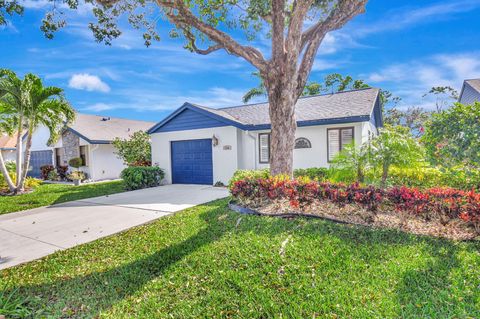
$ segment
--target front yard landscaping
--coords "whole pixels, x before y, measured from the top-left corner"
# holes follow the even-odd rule
[[[34,188],[32,192],[14,196],[0,196],[0,215],[13,212],[44,206],[70,201],[106,195],[117,193],[125,191],[125,189],[123,181],[113,181],[109,182],[97,183],[77,186],[62,184],[42,184]]]
[[[226,199],[195,207],[183,212],[119,234],[51,255],[41,260],[1,271],[4,296],[17,289],[13,296],[24,303],[17,308],[24,308],[32,317],[77,318],[93,317],[108,318],[269,318],[274,317],[299,318],[480,318],[480,242],[459,242],[407,234],[393,230],[374,230],[363,227],[341,225],[326,221],[300,218],[288,220],[278,218],[243,215],[228,210]]]

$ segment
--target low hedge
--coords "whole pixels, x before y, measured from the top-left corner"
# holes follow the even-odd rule
[[[385,190],[372,186],[361,186],[357,183],[351,184],[334,183],[313,181],[308,178],[291,179],[287,176],[279,176],[255,179],[248,178],[234,182],[230,190],[233,197],[241,203],[261,205],[264,201],[279,200],[288,200],[292,208],[303,208],[311,204],[315,201],[329,200],[340,205],[351,204],[357,204],[371,211],[376,211],[381,204],[392,205],[397,210],[423,217],[426,221],[436,216],[442,220],[460,219],[471,224],[480,232],[480,194],[473,190],[466,191],[449,188],[432,188],[424,190],[402,186]]]
[[[121,173],[121,177],[124,181],[126,189],[129,190],[133,190],[151,187],[160,186],[161,182],[164,177],[164,171],[160,168],[155,166],[151,167],[141,166],[132,166],[124,169]]]
[[[324,181],[328,178],[329,170],[328,168],[320,167],[311,167],[313,168],[299,169],[295,169],[293,174],[295,178],[302,177],[307,177],[313,180]]]

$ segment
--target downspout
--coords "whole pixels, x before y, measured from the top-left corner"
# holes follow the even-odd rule
[[[251,134],[251,132],[247,130],[248,131],[245,131],[248,137],[249,136],[254,142],[253,146],[254,150],[253,152],[254,156],[254,160],[253,167],[256,171],[258,169],[257,166],[258,161],[257,160],[257,153],[256,138],[255,136]]]

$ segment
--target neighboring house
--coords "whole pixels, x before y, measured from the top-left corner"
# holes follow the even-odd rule
[[[56,166],[63,165],[68,165],[68,161],[73,158],[78,157],[83,158],[84,166],[80,169],[85,172],[89,179],[96,180],[112,179],[119,178],[120,173],[125,166],[122,159],[119,159],[115,153],[115,148],[111,143],[116,138],[127,139],[135,132],[140,131],[146,131],[155,123],[149,122],[132,120],[117,118],[92,115],[77,113],[74,123],[65,128],[57,143],[53,147],[54,163]]]
[[[465,80],[463,84],[459,98],[459,102],[463,104],[472,104],[477,101],[478,102],[480,102],[480,79],[471,79],[469,80]]]
[[[212,184],[218,181],[226,184],[237,169],[260,169],[269,167],[270,141],[270,125],[268,103],[263,103],[216,109],[186,103],[148,131],[152,140],[152,162],[165,170],[167,183]],[[327,167],[335,155],[346,145],[354,141],[359,144],[367,141],[369,137],[378,133],[377,129],[382,126],[381,104],[378,89],[371,88],[359,90],[300,98],[296,106],[296,116],[298,127],[296,133],[296,143],[294,153],[294,168]]]
[[[47,142],[49,138],[49,130],[45,127],[39,127],[34,133],[32,137],[31,155],[30,162],[30,167],[28,175],[34,177],[40,177],[40,166],[53,163],[53,154],[52,147],[48,146]],[[5,161],[16,161],[16,144],[17,140],[16,136],[4,136],[6,135],[0,137],[0,148]],[[25,147],[26,133],[22,136],[23,147],[23,151],[25,151]],[[21,160],[25,160],[23,156]]]
[[[10,161],[15,161],[16,159],[16,148],[17,136],[13,136],[4,135],[0,136],[0,150],[2,154],[3,158],[5,162]]]

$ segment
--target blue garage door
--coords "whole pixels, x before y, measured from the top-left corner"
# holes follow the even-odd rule
[[[172,182],[175,184],[204,184],[213,185],[212,145],[211,139],[199,139],[201,140],[171,141]]]
[[[41,171],[40,167],[44,165],[52,165],[53,163],[52,157],[54,153],[50,150],[46,150],[44,151],[31,151],[30,165],[28,174],[29,176],[39,178],[41,175]]]

